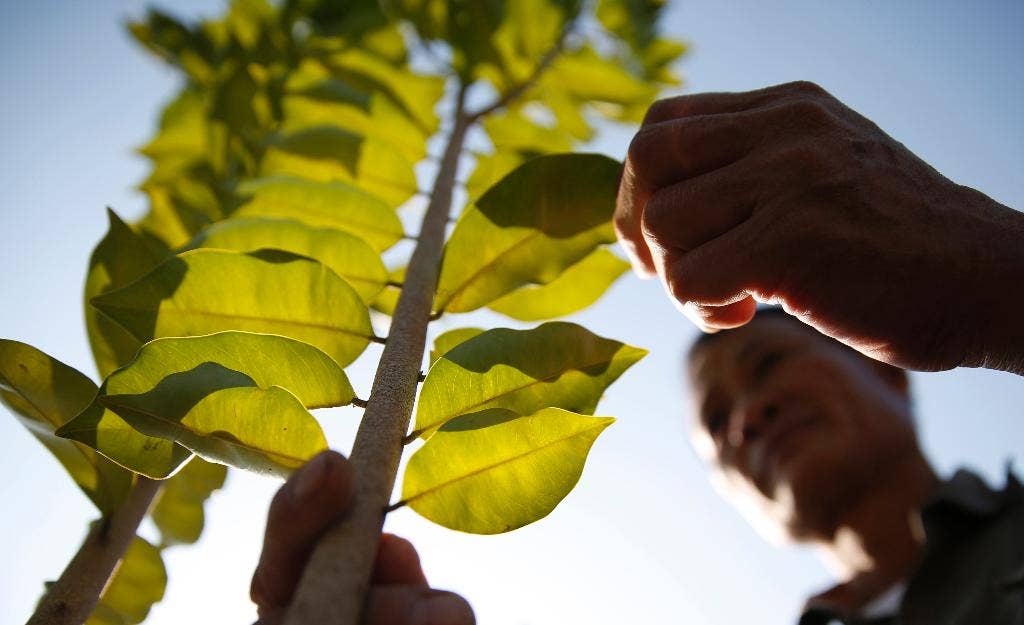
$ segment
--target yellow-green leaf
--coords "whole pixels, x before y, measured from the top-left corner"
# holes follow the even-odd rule
[[[484,329],[468,327],[466,328],[458,328],[447,331],[435,338],[430,353],[430,364],[433,365],[436,360],[456,346],[483,333]]]
[[[480,196],[508,174],[528,160],[526,156],[518,152],[506,150],[488,154],[475,154],[475,161],[472,173],[466,183],[465,187],[470,200],[474,200]]]
[[[542,285],[526,285],[496,300],[489,305],[490,309],[516,319],[526,321],[544,320],[567,315],[581,310],[594,303],[622,273],[629,269],[630,265],[605,247],[600,247],[577,263],[569,267],[550,283]]]
[[[86,622],[86,625],[134,625],[144,621],[154,603],[158,602],[163,598],[167,581],[167,575],[161,556],[160,550],[141,538],[135,536],[101,596],[94,612]]]
[[[196,456],[175,475],[163,484],[152,512],[151,516],[161,535],[161,546],[195,543],[201,535],[205,521],[204,504],[214,491],[223,487],[227,473],[227,466],[208,462]]]
[[[88,406],[97,394],[97,386],[80,372],[23,343],[0,338],[0,402],[6,405],[14,415],[62,464],[75,482],[100,511],[106,514],[116,509],[124,499],[131,484],[132,475],[86,446],[57,436],[54,432]]]
[[[393,207],[399,206],[415,194],[418,188],[412,164],[389,143],[331,125],[320,125],[306,128],[272,138],[261,162],[261,172],[263,176],[284,175],[297,176],[320,182],[340,181],[353,184],[380,198]]]
[[[378,251],[385,250],[403,237],[404,231],[401,222],[393,209],[381,200],[349,184],[338,182],[326,183],[310,181],[292,177],[275,177],[253,180],[240,185],[239,192],[250,197],[236,212],[235,216],[283,218],[296,220],[312,226],[341,229],[361,237]]]
[[[506,408],[521,414],[530,414],[542,408],[553,406],[591,415],[606,387],[646,354],[645,350],[600,337],[575,324],[564,322],[550,322],[531,330],[493,329],[465,341],[443,354],[429,369],[419,397],[415,422],[415,433],[425,437],[455,417],[487,408]]]
[[[240,386],[240,380],[230,379],[244,375],[212,364],[186,373],[170,375],[149,392],[141,395],[106,395],[101,398],[104,404],[121,415],[137,429],[148,435],[176,441],[209,461],[227,464],[258,473],[284,477],[328,446],[318,423],[297,398],[286,390],[275,386],[265,389],[254,386]]]
[[[341,230],[312,227],[297,221],[271,218],[256,218],[238,217],[214,224],[203,231],[193,240],[191,247],[217,248],[246,252],[264,249],[278,249],[314,259],[322,263],[348,282],[366,303],[371,302],[384,287],[388,280],[387,271],[377,251],[359,237]]]
[[[282,252],[276,252],[272,257],[228,251],[199,249],[185,252],[167,260],[141,279],[123,288],[94,298],[93,304],[143,342],[159,337],[204,335],[226,330],[239,330],[288,336],[316,346],[345,367],[364,350],[373,334],[367,308],[352,287],[323,264]]]
[[[543,518],[553,510],[578,482],[591,446],[601,432],[613,422],[614,418],[584,416],[556,408],[546,408],[528,416],[520,416],[511,410],[491,409],[465,415],[448,423],[410,458],[403,478],[402,501],[429,520],[451,529],[478,534],[495,534],[513,530]]]
[[[653,101],[657,94],[657,87],[643,82],[631,74],[614,60],[602,57],[590,47],[585,47],[575,52],[559,56],[550,69],[552,74],[551,78],[560,82],[569,93],[582,100],[612,104],[626,107],[636,105],[646,105]]]
[[[290,391],[309,409],[347,405],[356,396],[344,371],[335,361],[314,346],[282,336],[234,331],[226,331],[204,336],[160,338],[147,343],[132,362],[117,371],[106,380],[101,391],[104,395],[135,395],[149,392],[168,376],[191,371],[201,366],[213,363],[247,376],[245,386],[252,383],[262,388],[279,386]]]
[[[539,157],[527,162],[503,178],[463,213],[446,245],[434,307],[438,311],[467,312],[485,305],[525,284],[550,282],[566,268],[580,260],[600,244],[613,242],[616,238],[611,224],[620,170],[619,162],[604,156],[592,154],[565,154]]]
[[[399,297],[401,293],[401,285],[404,281],[407,268],[405,265],[391,270],[388,274],[389,284],[379,293],[372,304],[372,308],[377,311],[390,316],[393,315]]]
[[[90,259],[89,268],[85,289],[85,318],[90,343],[100,376],[105,376],[131,358],[142,344],[137,339],[88,303],[91,298],[111,290],[122,287],[139,278],[161,262],[167,256],[135,232],[108,208],[109,228],[107,233],[94,250]]]
[[[511,111],[490,116],[484,120],[483,125],[497,152],[512,150],[540,153],[568,152],[572,146],[572,139],[565,131],[558,127],[548,127],[535,122],[518,111]]]

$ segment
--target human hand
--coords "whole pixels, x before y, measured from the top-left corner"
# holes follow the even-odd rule
[[[1024,217],[975,191],[952,183],[870,122],[812,83],[791,83],[751,92],[698,94],[663,100],[653,105],[629,149],[615,213],[615,228],[638,274],[658,277],[686,315],[707,331],[743,325],[753,317],[757,301],[777,303],[813,327],[880,361],[907,368],[935,370],[964,365],[1000,368],[1024,373],[1024,333],[1019,331],[1020,288],[1024,282]]]
[[[284,613],[319,536],[337,517],[347,511],[354,491],[352,470],[347,460],[336,452],[326,450],[296,471],[277,493],[270,506],[263,549],[251,583],[251,599],[257,604],[260,618],[256,625],[274,625],[283,622]],[[420,565],[418,554],[411,543],[394,535],[383,534],[380,541],[370,589],[364,611],[365,625],[474,625],[473,611],[466,601],[454,593],[430,589]]]

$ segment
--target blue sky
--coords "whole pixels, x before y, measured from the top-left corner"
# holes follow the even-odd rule
[[[485,625],[544,625],[560,623],[790,623],[806,593],[828,583],[829,575],[809,551],[768,547],[707,485],[702,468],[684,440],[680,353],[694,333],[652,282],[622,279],[601,303],[574,319],[600,334],[652,349],[651,354],[613,386],[597,412],[620,419],[598,440],[578,489],[546,520],[497,538],[466,536],[435,527],[405,509],[389,517],[389,529],[415,540],[433,583],[465,593]],[[88,254],[105,229],[104,205],[132,218],[144,211],[143,199],[130,188],[144,176],[146,163],[130,151],[150,134],[160,105],[176,87],[174,74],[131,44],[120,27],[125,17],[142,12],[142,4],[125,0],[78,2],[43,0],[30,3],[0,2],[0,137],[0,336],[27,341],[89,374],[94,374],[81,319],[80,296]],[[975,187],[1012,207],[1024,208],[1024,68],[1024,4],[1017,2],[837,2],[736,0],[729,2],[680,2],[671,4],[665,29],[691,43],[693,52],[681,63],[688,91],[743,90],[796,79],[814,79],[955,181]],[[9,511],[0,518],[0,549],[10,566],[0,570],[0,623],[24,621],[45,579],[54,579],[80,540],[93,510],[55,463],[15,420],[0,415],[2,498]],[[209,528],[201,545],[166,552],[171,579],[166,599],[153,612],[148,623],[244,622],[255,617],[246,592],[274,482],[236,472],[209,508]],[[1021,459],[1024,448],[1024,380],[1006,373],[965,370],[913,376],[924,445],[942,474],[966,463],[1001,485],[1007,459]],[[357,413],[341,410],[323,415],[331,444],[347,452]],[[595,148],[621,158],[629,141],[628,131],[611,131]],[[185,15],[219,11],[217,1],[177,0],[174,9]],[[358,391],[368,389],[375,351],[350,370]],[[494,315],[465,320],[472,324],[512,325]],[[432,333],[464,324],[446,318]]]

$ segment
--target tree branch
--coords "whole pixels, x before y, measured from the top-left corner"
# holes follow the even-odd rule
[[[304,572],[286,616],[285,625],[358,625],[372,570],[386,509],[393,489],[403,448],[402,440],[409,426],[444,243],[445,228],[449,214],[459,157],[467,128],[473,121],[464,112],[466,85],[460,85],[456,103],[455,124],[449,138],[392,320],[389,336],[378,365],[370,397],[354,443],[351,459],[356,477],[356,493],[350,513],[321,538]]]
[[[89,618],[114,570],[135,537],[138,526],[147,513],[160,486],[160,481],[138,476],[125,501],[120,508],[109,517],[94,523],[81,547],[60,576],[43,597],[26,625],[81,625]]]

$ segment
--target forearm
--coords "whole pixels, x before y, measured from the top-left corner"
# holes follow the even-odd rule
[[[975,346],[964,365],[1008,371],[1024,376],[1024,214],[998,203],[982,193],[967,187],[961,187],[965,198],[982,218],[987,232],[981,239],[976,264],[979,288],[976,294],[963,294],[973,300],[976,315],[974,325],[976,336]]]

